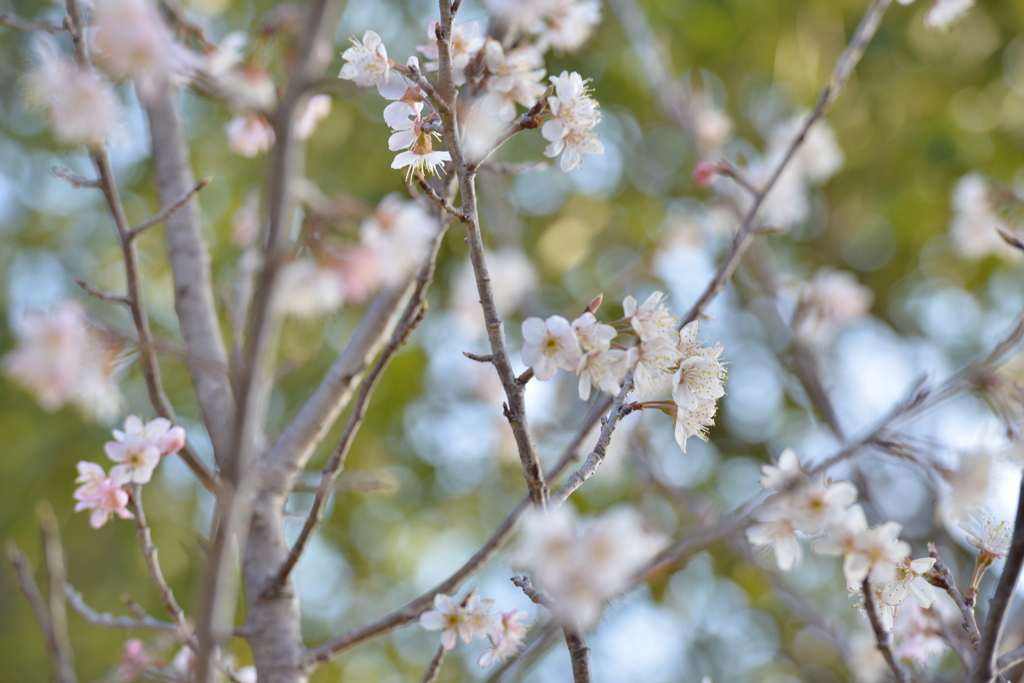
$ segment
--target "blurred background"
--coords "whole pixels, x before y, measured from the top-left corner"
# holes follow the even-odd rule
[[[572,499],[583,515],[632,504],[652,528],[681,539],[705,510],[731,511],[758,495],[759,468],[788,447],[812,463],[842,448],[793,373],[787,321],[821,266],[849,272],[871,291],[868,314],[815,325],[806,335],[843,432],[853,436],[871,427],[923,373],[938,381],[987,351],[1014,323],[1024,305],[1023,263],[985,227],[950,234],[958,215],[953,190],[967,173],[982,174],[994,188],[1024,189],[1024,4],[983,0],[947,32],[924,28],[927,1],[892,6],[850,83],[827,117],[834,136],[814,148],[833,168],[773,199],[770,219],[784,230],[762,238],[700,327],[700,338],[724,344],[730,377],[709,444],[691,440],[685,456],[673,441],[671,421],[660,413],[631,415],[616,434],[609,461]],[[342,476],[352,489],[333,498],[325,523],[296,572],[309,643],[383,616],[446,577],[480,545],[526,491],[492,372],[461,355],[488,349],[459,227],[453,226],[442,248],[429,316],[385,374]],[[676,313],[684,315],[707,283],[739,221],[717,197],[735,195],[726,178],[702,189],[690,177],[703,152],[663,111],[617,12],[604,3],[602,23],[578,54],[547,56],[548,74],[579,70],[601,105],[604,155],[585,158],[582,170],[564,174],[556,166],[523,174],[480,173],[481,205],[497,289],[518,370],[521,319],[576,314],[603,292],[602,320],[620,318],[622,297],[665,290]],[[814,615],[828,622],[850,649],[860,647],[867,631],[846,593],[838,559],[810,556],[788,575],[734,543],[720,543],[700,553],[677,575],[612,603],[589,642],[597,681],[823,681],[872,680],[866,664],[853,673]],[[867,4],[864,0],[614,2],[648,22],[677,80],[704,101],[708,123],[703,160],[729,159],[756,179],[786,126],[812,106]],[[84,296],[74,278],[114,292],[123,290],[123,267],[110,218],[98,192],[73,188],[49,172],[56,165],[89,176],[86,152],[57,146],[41,113],[24,109],[18,77],[30,59],[30,36],[0,28],[0,307],[0,352],[11,350],[24,313],[74,297],[114,336],[132,329],[122,308]],[[50,500],[60,520],[71,582],[98,610],[125,613],[121,595],[161,613],[130,523],[113,522],[97,531],[71,509],[77,461],[103,461],[102,445],[127,413],[153,417],[139,369],[134,363],[123,371],[123,408],[107,421],[68,407],[47,413],[9,379],[0,380],[0,537],[15,539],[38,567],[41,561],[35,507]],[[350,235],[385,194],[403,190],[401,172],[393,171],[379,94],[341,81],[329,87],[334,106],[307,149],[307,176],[334,208],[326,216],[307,210],[323,231]],[[182,99],[197,176],[214,176],[200,199],[224,325],[242,251],[236,235],[266,175],[266,157],[246,158],[229,153],[224,127],[233,114],[226,106],[184,89]],[[871,452],[830,474],[856,482],[871,521],[896,519],[919,557],[932,540],[963,582],[973,560],[946,504],[949,486],[922,468]],[[966,393],[902,427],[924,454],[951,471],[984,459],[993,469],[982,506],[1001,518],[1012,518],[1020,467],[1005,426],[982,396]],[[187,612],[194,608],[213,502],[177,459],[164,462],[147,488],[147,509],[165,574]],[[281,426],[315,385],[358,321],[359,306],[287,322],[280,350],[281,377],[270,402],[271,430]],[[211,457],[182,358],[162,227],[139,239],[146,295],[168,392],[192,441]],[[314,681],[401,681],[418,679],[437,638],[413,624],[344,654],[315,674]],[[0,681],[40,681],[49,676],[41,635],[7,565],[0,572]],[[337,47],[373,28],[401,63],[423,42],[437,5],[419,1],[348,3],[338,30]],[[125,133],[111,151],[129,218],[136,223],[158,211],[143,115],[131,87],[120,88],[128,113]],[[529,413],[544,464],[554,463],[587,411],[570,376],[528,387]],[[213,36],[255,29],[296,9],[266,1],[192,0],[186,8],[209,22]],[[71,613],[71,635],[82,681],[110,678],[128,634],[95,628]],[[509,581],[508,556],[499,553],[471,583],[500,608],[535,610]],[[439,680],[483,680],[479,642],[455,650]],[[253,38],[247,55],[279,80],[286,35]],[[525,678],[539,683],[571,680],[567,652],[558,645]],[[537,162],[545,144],[537,131],[520,134],[500,152],[502,162]],[[60,24],[64,11],[46,2],[0,0],[0,12]],[[296,533],[313,494],[295,494]],[[467,1],[459,18],[487,20],[481,4]],[[930,665],[953,675],[960,665],[948,652]],[[309,467],[321,467],[338,435],[339,424]],[[997,212],[1011,228],[1019,214],[1011,200]],[[765,295],[764,268],[773,272],[778,300]]]

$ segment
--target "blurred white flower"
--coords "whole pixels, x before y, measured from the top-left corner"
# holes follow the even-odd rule
[[[475,19],[453,26],[451,40],[452,52],[453,80],[456,85],[463,85],[466,81],[465,68],[484,46],[486,37],[479,23]],[[428,42],[415,48],[428,60],[423,64],[427,70],[435,71],[439,68],[438,51],[435,33],[437,22],[428,22],[427,31]]]
[[[41,407],[48,412],[56,411],[71,399],[77,389],[80,373],[90,343],[85,312],[81,305],[73,300],[66,300],[54,306],[47,312],[31,310],[26,312],[13,330],[19,345],[3,357],[2,366],[5,375],[33,395]]]
[[[301,318],[310,318],[333,312],[343,304],[345,297],[344,285],[337,273],[308,258],[301,258],[288,262],[279,273],[278,305],[285,314]]]
[[[601,20],[601,6],[599,0],[549,0],[548,6],[543,13],[534,23],[532,32],[536,34],[538,49],[545,51],[550,48],[560,52],[575,52],[585,43]]]
[[[548,593],[554,601],[553,612],[561,620],[578,619],[584,629],[596,623],[604,603],[627,587],[630,580],[664,545],[663,537],[644,530],[633,511],[620,508],[579,527],[574,514],[565,505],[549,511],[547,515],[531,514],[524,522],[513,563],[531,572],[535,587]]]
[[[484,652],[478,660],[478,665],[483,668],[487,668],[497,661],[502,661],[518,653],[524,642],[528,628],[525,624],[519,623],[529,615],[517,609],[513,609],[500,615],[499,628],[490,636],[492,647]]]
[[[251,113],[247,115],[237,117],[228,122],[225,128],[228,138],[228,149],[232,152],[248,158],[253,158],[267,151],[274,145],[276,136],[272,127],[262,115],[255,113]]]
[[[317,126],[331,111],[332,105],[331,96],[321,93],[312,96],[307,101],[295,123],[295,137],[300,140],[307,140],[312,136]]]
[[[1020,252],[1006,243],[998,234],[998,228],[1007,229],[1005,223],[997,212],[988,180],[978,173],[968,173],[959,179],[954,188],[951,200],[954,213],[949,226],[950,234],[958,253],[968,258],[977,259],[990,255],[1014,259],[1020,257]]]
[[[439,227],[437,219],[415,201],[402,199],[400,193],[390,193],[383,198],[374,212],[363,221],[359,232],[362,245],[376,252],[380,278],[387,285],[398,285],[411,275],[426,259],[433,239]]]
[[[115,77],[133,79],[141,99],[148,100],[153,97],[161,79],[189,80],[196,69],[202,68],[202,59],[174,40],[163,20],[155,2],[148,0],[96,0],[93,21],[95,28],[94,43],[97,49],[94,58],[99,66]]]
[[[490,108],[499,119],[505,122],[511,122],[516,116],[516,103],[528,108],[533,106],[544,93],[545,88],[541,81],[546,72],[542,55],[533,46],[525,44],[506,52],[498,42],[489,38],[484,46],[485,54],[484,63],[489,74],[484,83]]]
[[[780,455],[775,465],[770,464],[762,466],[761,471],[763,476],[759,481],[759,485],[763,488],[770,491],[779,491],[794,485],[806,477],[801,468],[799,459],[794,450],[786,448]]]
[[[975,0],[933,0],[932,5],[929,9],[924,21],[925,26],[930,29],[944,31],[948,31],[952,25],[963,17],[969,9],[975,5]]]
[[[486,253],[495,305],[498,312],[503,318],[521,308],[536,290],[538,282],[536,271],[531,261],[519,248],[507,247]],[[472,336],[482,335],[486,332],[479,300],[479,294],[471,263],[467,260],[458,268],[451,287],[451,305],[457,326],[462,333]]]
[[[910,554],[910,546],[905,541],[900,541],[898,537],[902,527],[898,522],[890,521],[864,530],[857,534],[852,547],[847,551],[844,561],[844,571],[849,586],[858,586],[869,574],[873,583],[881,585],[893,580],[896,575],[896,567]]]
[[[51,35],[39,35],[34,46],[36,62],[23,78],[26,103],[29,107],[45,107],[56,139],[63,143],[71,145],[84,144],[91,149],[101,149],[122,127],[122,113],[120,104],[112,86],[94,70],[81,68],[61,56],[56,40]]]

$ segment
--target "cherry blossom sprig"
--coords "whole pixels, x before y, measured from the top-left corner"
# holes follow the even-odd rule
[[[528,627],[521,622],[529,615],[516,609],[495,615],[491,610],[495,600],[481,600],[475,589],[469,592],[459,604],[448,595],[439,593],[434,598],[434,609],[425,612],[419,617],[420,626],[431,631],[442,630],[440,651],[447,652],[453,650],[459,640],[468,643],[475,638],[489,640],[492,646],[477,660],[480,667],[485,668],[516,654],[523,644]],[[435,657],[436,663],[431,663],[437,669],[443,656]]]
[[[539,380],[548,381],[560,370],[577,373],[580,400],[589,400],[592,386],[614,395],[620,392],[622,383],[629,372],[633,371],[633,387],[640,399],[671,393],[672,400],[652,400],[631,403],[631,410],[648,408],[659,410],[674,418],[676,439],[684,453],[689,438],[695,436],[707,441],[707,428],[713,425],[718,399],[724,395],[725,365],[720,359],[723,346],[704,347],[697,341],[698,323],[694,321],[676,333],[678,319],[667,310],[662,292],[655,292],[641,305],[630,295],[623,302],[625,317],[611,324],[599,323],[594,314],[600,304],[600,297],[579,317],[571,323],[561,316],[552,316],[547,319],[529,318],[522,325],[523,339],[522,358]],[[639,343],[629,347],[613,342],[621,335],[633,336]]]

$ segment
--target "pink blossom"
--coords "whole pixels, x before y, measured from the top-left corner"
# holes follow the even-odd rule
[[[490,611],[494,600],[481,600],[474,591],[461,605],[454,602],[450,596],[438,593],[434,597],[434,609],[420,615],[420,625],[427,630],[442,630],[441,643],[445,650],[452,650],[460,637],[466,644],[474,638],[483,638],[493,635],[497,637],[499,625]]]
[[[133,415],[125,419],[124,431],[113,430],[115,441],[106,441],[104,448],[108,456],[112,461],[120,463],[110,471],[113,479],[142,484],[149,482],[153,472],[161,457],[177,452],[185,443],[185,434],[182,427],[171,427],[171,422],[164,418],[157,418],[144,424],[141,419]]]
[[[496,637],[492,634],[491,639],[492,647],[483,653],[478,660],[478,665],[483,668],[487,668],[496,661],[503,661],[518,652],[524,642],[528,628],[525,624],[520,623],[529,614],[515,609],[501,614]]]
[[[350,39],[353,45],[342,53],[342,57],[345,61],[338,78],[352,81],[358,86],[370,86],[382,81],[386,83],[389,79],[390,65],[386,49],[381,40],[380,36],[371,29],[364,33],[362,43],[354,37]]]
[[[146,649],[145,643],[141,639],[133,638],[126,641],[123,646],[122,659],[115,672],[115,678],[119,681],[126,683],[136,680],[142,673],[143,669],[151,662],[151,658]]]
[[[80,462],[78,465],[79,477],[75,480],[82,485],[72,494],[77,502],[75,508],[75,512],[91,509],[90,525],[97,529],[103,526],[113,513],[122,519],[135,518],[126,508],[130,495],[121,487],[127,480],[112,470],[110,478],[106,476],[100,466],[94,463]]]
[[[692,178],[700,188],[708,188],[718,175],[718,169],[716,165],[706,161],[701,161],[696,166],[692,174]]]
[[[89,342],[84,308],[75,301],[69,300],[56,305],[47,312],[35,311],[26,312],[14,331],[19,343],[15,349],[4,356],[2,365],[3,373],[32,394],[44,410],[53,413],[73,397]]]

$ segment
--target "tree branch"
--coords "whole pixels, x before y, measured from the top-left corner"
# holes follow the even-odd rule
[[[49,612],[53,641],[59,662],[59,671],[55,671],[58,680],[64,683],[75,683],[77,678],[74,666],[73,651],[69,637],[64,589],[66,574],[66,563],[57,520],[53,510],[48,502],[43,501],[36,507],[43,541],[44,556],[49,584]]]
[[[962,625],[970,640],[972,648],[976,651],[981,638],[973,607],[969,606],[958,589],[951,571],[944,564],[938,553],[934,543],[929,543],[929,556],[935,560],[933,567],[934,577],[930,577],[930,582],[937,587],[945,591],[953,600],[963,617]]]
[[[455,9],[449,0],[439,0],[440,20],[436,29],[439,63],[437,97],[446,105],[437,109],[444,128],[444,136],[459,183],[462,200],[461,210],[466,230],[470,256],[495,366],[507,398],[506,416],[513,432],[531,499],[536,506],[544,508],[547,502],[548,489],[530,432],[525,409],[525,387],[517,382],[511,364],[503,331],[503,324],[497,311],[480,228],[475,187],[475,170],[465,158],[455,111],[457,92],[454,84],[451,40]]]
[[[24,32],[44,32],[52,34],[61,33],[68,29],[64,26],[33,21],[21,18],[14,15],[4,14],[0,14],[0,27],[5,27]]]
[[[438,645],[434,655],[425,670],[420,683],[432,683],[437,680],[440,673],[441,666],[447,653],[443,645]]]
[[[589,658],[590,649],[586,645],[578,622],[563,623],[562,628],[568,650],[570,654],[574,683],[590,683],[591,677]],[[554,600],[548,595],[542,591],[535,589],[527,575],[515,575],[510,579],[517,587],[521,588],[526,596],[536,604],[541,605],[551,611],[554,606]]]
[[[977,649],[977,654],[967,679],[968,683],[990,683],[998,674],[997,650],[1004,630],[1008,612],[1024,565],[1024,480],[1022,480],[1020,490],[1014,530],[1010,548],[1004,560],[1002,571],[993,596],[989,602],[989,610]]]
[[[144,629],[161,631],[181,636],[179,624],[158,620],[146,615],[135,618],[125,617],[116,617],[107,612],[101,613],[87,604],[82,595],[69,584],[65,582],[64,593],[71,606],[84,618],[91,624],[108,628],[121,630]]]
[[[157,589],[158,593],[165,608],[180,630],[180,637],[183,641],[188,638],[190,628],[187,622],[183,611],[177,602],[172,590],[167,583],[159,563],[157,549],[153,543],[142,503],[142,485],[134,484],[129,488],[130,504],[135,517],[136,535],[142,549],[148,569],[149,577]]]
[[[882,654],[893,673],[897,683],[909,683],[909,678],[906,670],[896,656],[892,648],[892,637],[891,632],[885,630],[874,604],[873,588],[870,583],[870,578],[865,578],[862,587],[865,603],[865,608],[876,639],[877,648]]]
[[[193,187],[171,204],[149,219],[132,228],[127,235],[130,240],[134,239],[145,230],[159,223],[168,219],[181,209],[201,190],[212,180],[212,176],[207,176],[201,180]]]

